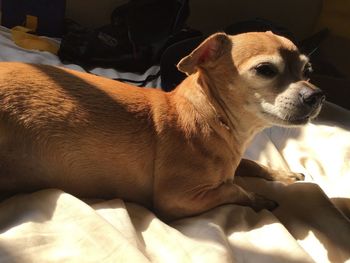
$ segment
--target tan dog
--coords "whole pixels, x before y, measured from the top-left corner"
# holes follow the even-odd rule
[[[247,192],[233,183],[233,175],[259,176],[271,180],[279,179],[289,183],[304,178],[299,174],[272,171],[251,161],[241,160],[241,156],[252,136],[262,129],[273,124],[282,125],[297,125],[306,123],[318,114],[324,97],[321,91],[307,81],[304,74],[308,69],[308,61],[289,40],[269,32],[241,34],[233,37],[219,32],[208,38],[188,56],[179,61],[178,68],[189,75],[173,92],[167,93],[154,89],[139,88],[107,79],[66,69],[48,66],[16,63],[0,63],[0,191],[3,196],[46,188],[58,188],[81,197],[123,198],[128,201],[136,202],[152,209],[161,217],[171,219],[198,214],[219,205],[231,203],[250,206],[257,210],[265,208],[274,209],[276,203],[255,194]]]

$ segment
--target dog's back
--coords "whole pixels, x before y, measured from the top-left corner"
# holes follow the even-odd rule
[[[0,192],[4,194],[29,189],[33,190],[51,187],[62,188],[67,191],[85,196],[109,197],[119,195],[142,203],[146,201],[151,193],[152,182],[149,178],[145,180],[144,176],[152,176],[155,138],[153,114],[149,105],[156,101],[160,105],[165,99],[164,94],[156,90],[147,90],[87,74],[65,69],[48,66],[16,63],[0,63]],[[134,189],[134,194],[127,190]],[[116,178],[113,184],[111,178]],[[118,176],[122,172],[122,177]]]

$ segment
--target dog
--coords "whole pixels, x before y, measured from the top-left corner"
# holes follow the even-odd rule
[[[305,124],[319,113],[325,97],[321,90],[310,83],[306,76],[311,67],[308,58],[300,53],[297,48],[290,40],[269,32],[251,32],[232,36],[222,33],[213,34],[206,39],[191,53],[180,61],[176,67],[188,76],[171,92],[167,93],[157,89],[145,89],[93,75],[59,67],[11,62],[0,62],[0,192],[3,198],[18,193],[35,191],[46,188],[58,188],[82,198],[122,198],[127,201],[135,202],[151,209],[160,217],[169,220],[196,215],[223,204],[234,204],[250,206],[255,210],[273,209],[278,205],[274,201],[244,190],[233,182],[234,175],[253,176],[290,183],[304,179],[302,174],[273,170],[241,157],[248,143],[256,133],[271,125],[292,126]]]

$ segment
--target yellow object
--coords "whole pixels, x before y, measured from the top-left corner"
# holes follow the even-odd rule
[[[32,29],[30,30],[34,32],[37,30],[38,22],[38,17],[30,15],[26,15],[26,28]]]
[[[27,32],[25,33],[30,32],[33,31],[29,28],[21,26],[17,26],[13,28],[12,28],[11,32],[13,30],[23,32]]]
[[[33,31],[30,29],[25,27],[17,26],[11,29],[12,37],[12,38],[16,45],[17,45],[23,48],[33,50],[46,51],[50,52],[56,55],[58,51],[59,47],[59,44],[49,40],[49,39],[34,35],[27,33],[28,32]]]
[[[350,0],[323,0],[323,6],[318,25],[318,30],[326,27],[330,29],[333,34],[340,36],[345,37],[350,39]]]

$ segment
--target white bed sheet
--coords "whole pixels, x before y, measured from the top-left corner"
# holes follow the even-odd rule
[[[49,189],[26,195],[18,195],[0,203],[0,262],[260,262],[350,262],[350,112],[327,102],[319,119],[303,127],[290,129],[275,127],[265,130],[255,138],[245,155],[248,158],[259,161],[272,167],[304,173],[307,181],[287,186],[277,182],[269,182],[254,178],[237,178],[237,183],[248,189],[265,195],[279,202],[280,206],[274,212],[264,211],[257,213],[250,208],[234,205],[227,205],[216,208],[202,215],[166,223],[161,221],[150,211],[136,204],[126,203],[120,199],[108,200],[80,200],[73,196],[56,189]],[[19,61],[63,66],[83,71],[78,65],[63,65],[56,56],[46,52],[30,51],[18,47],[12,42],[9,31],[0,27],[0,61]],[[155,65],[142,75],[118,72],[112,69],[96,68],[93,73],[112,78],[122,77],[142,80],[149,74],[154,74],[159,70]],[[160,87],[160,79],[148,85]]]

